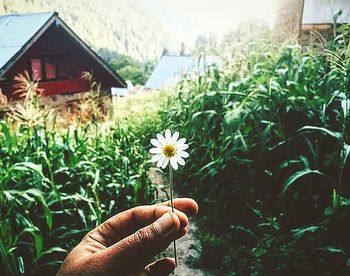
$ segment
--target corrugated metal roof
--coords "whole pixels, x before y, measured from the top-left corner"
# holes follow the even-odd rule
[[[203,71],[204,65],[210,65],[215,64],[221,66],[223,61],[218,57],[214,56],[209,56],[204,58],[194,57],[172,56],[163,56],[159,62],[150,77],[145,86],[146,88],[153,89],[160,89],[173,84],[177,82],[187,73],[193,71],[199,73]]]
[[[4,67],[26,44],[44,25],[54,14],[52,11],[48,13],[17,14],[4,15],[0,16],[0,69]]]
[[[303,17],[302,22],[304,24],[326,24],[333,23],[333,17],[336,12],[340,10],[343,11],[337,22],[340,23],[350,23],[350,0],[335,0],[331,1],[327,0],[305,0],[304,5]]]

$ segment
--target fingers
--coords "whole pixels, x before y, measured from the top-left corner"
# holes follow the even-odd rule
[[[163,276],[171,274],[175,269],[176,268],[176,264],[174,259],[172,258],[163,258],[149,265],[145,268],[146,272],[147,275],[154,276]]]
[[[142,206],[131,209],[121,213],[109,219],[94,230],[101,238],[102,243],[106,246],[110,246],[140,229],[151,224],[164,214],[171,211],[168,201],[164,203],[150,206]],[[181,228],[186,228],[188,224],[188,218],[186,214],[193,215],[197,213],[198,209],[197,203],[193,200],[184,198],[185,199],[175,199],[174,202],[175,212],[180,221]]]
[[[181,227],[181,223],[179,217],[175,214],[170,212],[166,212],[158,219],[153,223],[140,229],[134,233],[113,245],[95,254],[95,260],[102,267],[110,266],[112,263],[114,269],[122,270],[130,269],[131,264],[136,267],[144,267],[149,259],[157,255],[166,249],[172,241],[181,237],[186,233],[186,229]],[[163,264],[162,262],[154,268],[157,268]]]
[[[193,199],[187,198],[179,198],[173,200],[174,208],[183,212],[188,216],[193,216],[197,214],[198,210],[198,204]],[[167,201],[162,203],[156,204],[159,206],[171,206],[171,202],[169,201]]]

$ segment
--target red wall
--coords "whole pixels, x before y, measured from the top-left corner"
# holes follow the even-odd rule
[[[70,62],[72,69],[73,75],[72,79],[41,81],[39,83],[39,88],[45,89],[44,95],[52,95],[79,92],[84,92],[89,90],[89,82],[80,79],[83,71],[92,71],[95,79],[101,83],[101,89],[107,89],[111,87],[120,87],[120,85],[98,62],[82,49],[78,42],[71,38],[59,25],[53,24],[14,65],[5,75],[4,77],[7,82],[7,85],[0,83],[0,87],[3,91],[4,94],[11,98],[14,91],[13,84],[16,82],[13,80],[14,76],[25,71],[31,72],[29,66],[31,57],[52,56],[66,56]]]

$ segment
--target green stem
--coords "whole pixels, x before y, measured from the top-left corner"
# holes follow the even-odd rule
[[[170,195],[171,209],[174,214],[173,194],[173,170],[171,164],[169,164],[169,181]],[[177,260],[176,244],[175,240],[173,241],[174,255],[176,265],[176,267],[178,263]]]

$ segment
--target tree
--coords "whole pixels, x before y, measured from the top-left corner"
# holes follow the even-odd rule
[[[144,68],[138,63],[128,56],[123,55],[118,58],[112,60],[110,63],[111,68],[116,72],[123,78],[126,80],[130,80],[133,84],[141,84],[141,85],[145,83],[147,79]]]
[[[5,13],[9,13],[13,12],[12,6],[14,4],[10,2],[12,1],[4,0],[3,1],[2,7],[4,12]]]

